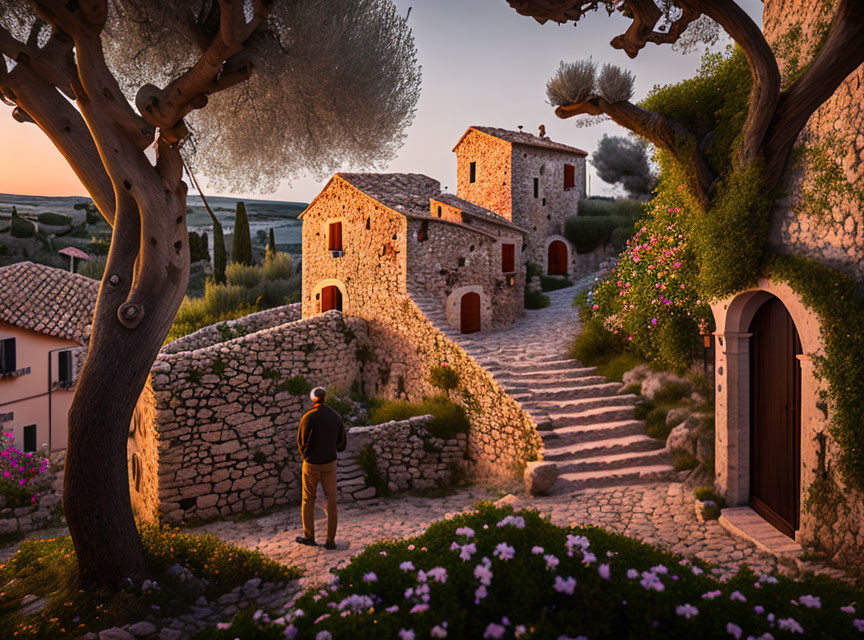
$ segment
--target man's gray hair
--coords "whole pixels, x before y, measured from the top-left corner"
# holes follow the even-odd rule
[[[326,396],[326,390],[322,387],[315,387],[310,394],[310,398],[314,401],[323,401]]]

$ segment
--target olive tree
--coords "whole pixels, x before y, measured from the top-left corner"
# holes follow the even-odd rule
[[[391,155],[400,144],[418,99],[420,78],[412,35],[390,1],[287,0],[0,0],[0,94],[18,122],[35,124],[62,153],[114,231],[97,302],[88,352],[70,412],[64,495],[65,512],[78,560],[81,585],[116,587],[128,578],[140,582],[149,572],[130,506],[126,457],[127,435],[132,412],[183,296],[190,271],[185,217],[187,187],[182,178],[184,160],[220,187],[265,190],[304,169],[320,175],[345,163],[368,166]]]

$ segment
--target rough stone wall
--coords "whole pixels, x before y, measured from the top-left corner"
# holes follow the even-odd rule
[[[134,410],[127,441],[127,465],[129,476],[129,489],[133,513],[138,521],[151,522],[157,517],[159,508],[159,469],[158,436],[156,428],[157,408],[152,383],[152,375],[147,380]]]
[[[467,440],[467,434],[458,434],[456,438],[448,440],[433,437],[426,428],[432,416],[420,416],[401,421],[392,421],[378,425],[354,427],[348,431],[348,446],[344,452],[339,453],[339,462],[337,474],[340,497],[347,500],[367,499],[377,495],[377,490],[358,463],[358,456],[365,447],[370,446],[374,454],[376,468],[387,489],[394,492],[448,486],[461,472]]]
[[[229,339],[298,320],[301,316],[301,303],[295,303],[258,312],[236,319],[210,325],[190,334],[177,339],[169,343],[162,348],[161,353],[177,353],[183,351],[189,351],[225,341]]]
[[[356,353],[367,341],[364,321],[354,318],[344,319],[339,312],[333,311],[319,316],[276,327],[192,351],[161,355],[151,370],[157,410],[156,425],[159,453],[159,492],[161,511],[169,522],[242,513],[256,513],[273,506],[296,502],[299,498],[299,454],[296,447],[296,432],[300,417],[312,406],[307,394],[293,395],[294,388],[279,388],[282,383],[300,376],[312,386],[350,388],[362,371]]]
[[[573,252],[572,263],[571,277],[575,279],[580,279],[593,273],[597,272],[601,265],[609,260],[617,257],[621,252],[610,244],[605,244],[588,253],[580,254]]]
[[[378,396],[416,400],[438,393],[428,382],[430,368],[445,361],[460,373],[462,390],[459,398],[468,408],[472,427],[468,440],[468,476],[475,479],[510,480],[530,460],[536,459],[540,449],[540,439],[533,421],[520,405],[501,389],[490,375],[426,317],[408,293],[406,278],[406,252],[406,239],[409,233],[406,218],[387,209],[343,182],[334,181],[304,214],[303,247],[303,316],[308,319],[317,313],[315,292],[321,282],[340,281],[347,285],[342,308],[347,315],[360,317],[367,322],[371,351],[364,355],[364,391],[370,397]],[[344,257],[332,258],[322,240],[322,228],[335,216],[343,216]],[[439,310],[441,303],[429,297]],[[430,223],[430,236],[436,230]],[[418,297],[426,292],[413,292]]]
[[[809,256],[857,278],[864,278],[864,205],[861,198],[850,194],[835,194],[831,199],[830,210],[815,210],[802,201],[802,192],[813,188],[817,175],[812,169],[802,168],[800,162],[793,162],[787,174],[784,186],[791,196],[779,202],[772,219],[772,243],[783,251]],[[829,100],[818,109],[799,138],[799,146],[820,147],[841,163],[846,178],[860,189],[864,189],[864,69],[859,68],[840,87]],[[819,34],[831,20],[833,14],[830,4],[813,0],[768,0],[765,4],[763,20],[766,37],[777,53],[784,78],[811,60],[820,39]]]
[[[483,325],[483,329],[505,327],[524,314],[524,271],[518,263],[512,286],[501,271],[503,242],[514,243],[517,257],[521,249],[521,237],[515,233],[505,234],[498,228],[493,235],[492,231],[479,232],[461,225],[433,222],[429,224],[426,239],[422,242],[417,240],[422,221],[414,219],[408,221],[409,240],[407,246],[408,290],[413,291],[422,291],[432,295],[443,307],[450,295],[461,287],[480,285],[485,295],[480,298],[488,307],[483,315],[491,319],[491,327]]]
[[[551,236],[564,236],[564,222],[569,216],[577,214],[579,201],[585,197],[586,162],[584,157],[540,148],[514,145],[512,157],[513,180],[512,185],[513,221],[529,231],[523,261],[531,261],[541,266],[545,264],[547,245],[546,240]],[[575,187],[564,190],[564,164],[575,165]],[[534,197],[534,177],[539,179],[538,198]],[[571,272],[575,266],[575,252],[570,251]]]
[[[510,186],[512,166],[511,144],[505,141],[475,130],[470,130],[454,150],[457,156],[457,195],[461,198],[497,213],[509,220],[513,219],[514,205]],[[470,162],[476,162],[476,182],[470,183]]]
[[[393,296],[404,296],[406,277],[406,259],[405,248],[407,229],[406,218],[386,208],[337,177],[318,197],[303,216],[303,283],[302,306],[304,319],[320,312],[320,284],[332,281],[340,283],[343,296],[343,311],[348,314],[367,318],[366,310],[386,307]],[[328,222],[337,218],[342,220],[343,256],[334,258],[327,249],[326,230]]]

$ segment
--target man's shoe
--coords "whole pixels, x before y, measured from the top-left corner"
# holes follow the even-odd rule
[[[326,550],[333,550],[337,549],[335,541],[327,541],[324,546]]]
[[[296,542],[303,545],[312,546],[317,546],[317,545],[313,538],[308,538],[303,536],[299,536],[296,538]]]

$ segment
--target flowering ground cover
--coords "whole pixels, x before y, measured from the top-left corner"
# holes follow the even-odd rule
[[[39,479],[47,470],[49,463],[48,459],[40,457],[32,452],[24,452],[18,449],[15,445],[13,432],[0,432],[0,496],[5,497],[5,506],[14,508],[28,505],[38,500],[39,492],[37,487]]]
[[[404,541],[383,541],[370,546],[339,571],[334,585],[309,591],[286,606],[284,616],[273,621],[263,612],[248,613],[199,635],[200,640],[226,640],[254,638],[313,638],[320,640],[351,638],[398,638],[402,640],[425,638],[708,638],[761,639],[796,637],[836,639],[859,636],[864,629],[864,613],[856,612],[862,593],[840,581],[814,576],[797,579],[756,574],[743,567],[732,579],[718,580],[710,566],[686,560],[637,541],[596,528],[564,528],[553,525],[533,511],[517,511],[479,502],[475,512],[433,523],[423,535]]]

